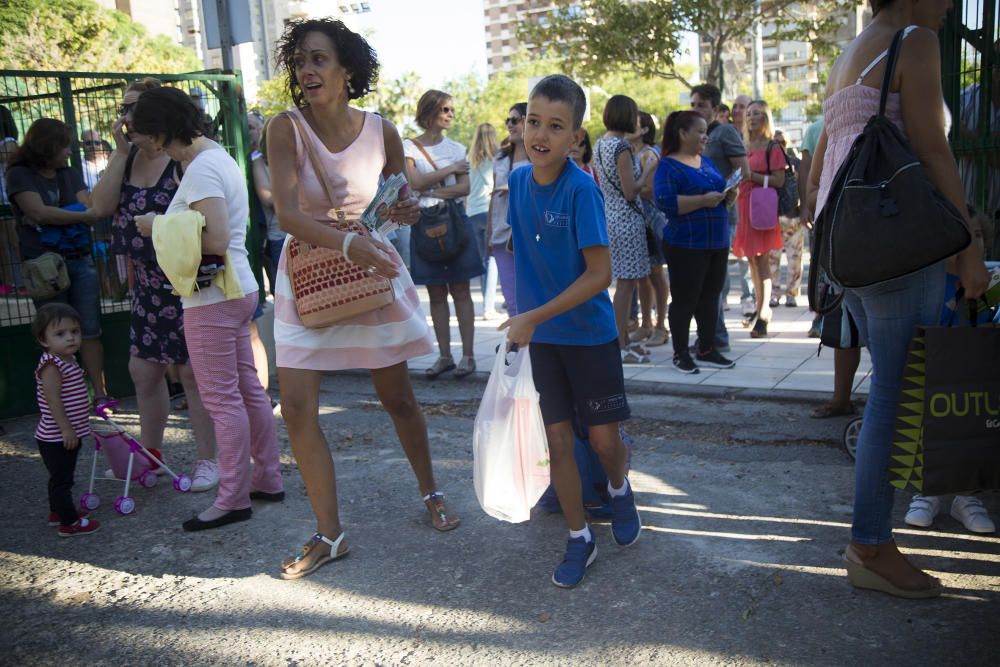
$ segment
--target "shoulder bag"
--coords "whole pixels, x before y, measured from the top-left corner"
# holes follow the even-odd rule
[[[361,266],[351,261],[338,249],[315,246],[289,235],[286,247],[289,277],[299,318],[306,328],[324,328],[339,322],[392,304],[396,300],[391,280],[370,274]],[[307,134],[293,114],[286,114],[295,127],[307,150],[311,164],[331,204],[335,201],[324,169]],[[359,237],[372,238],[361,221],[347,221],[342,211],[331,210],[327,214],[329,219],[322,221],[339,230],[356,233]]]
[[[771,173],[770,162],[771,142],[765,150],[766,164],[767,171],[764,177],[763,187],[752,188],[750,192],[750,209],[749,218],[751,228],[760,231],[767,231],[778,225],[779,200],[778,190],[768,185]]]
[[[901,131],[885,114],[886,103],[904,31],[900,30],[895,36],[888,53],[878,113],[872,116],[835,175],[826,204],[816,218],[812,256],[819,260],[810,263],[809,305],[818,312],[817,273],[821,266],[830,279],[845,288],[859,288],[898,278],[923,269],[958,253],[971,243],[972,237],[960,212],[934,187]]]
[[[416,253],[423,260],[433,263],[444,263],[458,256],[464,249],[468,242],[467,219],[463,206],[453,199],[445,199],[439,204],[421,208],[418,222],[412,228],[412,237]],[[415,139],[411,139],[427,160],[434,171],[438,168],[424,147]]]

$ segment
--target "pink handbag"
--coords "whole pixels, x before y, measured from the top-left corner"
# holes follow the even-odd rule
[[[763,187],[753,188],[750,193],[750,227],[756,230],[765,231],[774,228],[778,223],[778,194],[776,189],[768,186],[769,175],[765,175]]]

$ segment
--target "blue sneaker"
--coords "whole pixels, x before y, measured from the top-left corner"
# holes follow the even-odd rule
[[[620,546],[628,546],[634,543],[639,537],[641,530],[641,521],[635,503],[633,492],[630,485],[625,495],[612,497],[611,502],[614,513],[612,519],[612,531],[615,542]]]
[[[587,542],[584,537],[570,538],[567,543],[566,553],[562,562],[556,569],[552,577],[552,582],[557,586],[565,588],[572,588],[579,584],[583,579],[587,568],[595,561],[597,552],[595,541]]]

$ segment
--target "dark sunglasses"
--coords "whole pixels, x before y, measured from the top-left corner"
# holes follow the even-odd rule
[[[134,102],[120,105],[118,109],[119,115],[122,116],[126,115],[130,111],[134,108],[135,104]]]
[[[518,125],[523,119],[519,117],[509,117],[505,120],[505,124],[509,127]]]
[[[454,108],[449,106],[444,106],[446,107],[441,107],[440,112],[443,113],[449,113],[454,111]]]

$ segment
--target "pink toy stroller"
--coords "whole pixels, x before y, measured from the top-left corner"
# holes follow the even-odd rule
[[[88,490],[80,498],[80,507],[91,512],[99,506],[100,498],[94,491],[94,482],[98,479],[124,480],[124,491],[115,501],[114,508],[119,514],[128,515],[135,510],[135,501],[129,494],[130,484],[136,480],[143,488],[151,488],[158,483],[158,468],[172,476],[174,488],[180,492],[188,492],[191,487],[191,480],[184,474],[177,475],[165,464],[158,452],[146,448],[111,419],[108,411],[119,403],[113,401],[100,404],[95,409],[96,415],[114,428],[113,432],[94,431],[95,443],[95,453],[92,461],[90,479]],[[103,451],[116,478],[96,477],[98,454]]]

